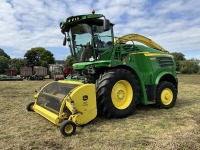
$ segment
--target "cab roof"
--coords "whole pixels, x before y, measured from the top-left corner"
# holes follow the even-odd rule
[[[87,14],[85,15],[81,15],[68,17],[65,21],[60,23],[61,32],[63,33],[68,32],[70,28],[76,25],[81,23],[85,23],[89,25],[103,25],[103,19],[98,19],[105,16],[101,15],[103,14]],[[110,23],[110,26],[112,26],[115,24]]]

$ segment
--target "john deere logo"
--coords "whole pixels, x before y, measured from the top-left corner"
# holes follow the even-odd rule
[[[88,100],[88,96],[86,95],[84,95],[83,98],[84,101]]]

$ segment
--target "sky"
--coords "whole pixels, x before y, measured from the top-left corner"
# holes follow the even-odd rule
[[[34,47],[43,47],[52,52],[56,60],[65,60],[70,53],[68,46],[62,46],[64,35],[60,32],[59,23],[67,18],[66,17],[84,14],[90,14],[92,9],[95,9],[97,14],[104,14],[111,22],[115,24],[114,29],[115,38],[128,34],[135,33],[143,35],[153,40],[170,52],[180,52],[184,54],[187,59],[193,58],[200,59],[200,0],[110,0],[112,1],[106,0],[0,0],[0,47],[12,58],[23,58],[26,51]]]

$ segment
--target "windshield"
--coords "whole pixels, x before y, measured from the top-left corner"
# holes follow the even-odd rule
[[[85,24],[79,24],[79,25],[72,27],[70,31],[71,32],[70,37],[72,43],[70,43],[72,48],[72,52],[74,57],[76,61],[81,61],[79,62],[86,61],[93,61],[94,59],[94,53],[93,49],[91,45],[92,38],[92,34],[91,27],[89,25]]]
[[[98,59],[101,52],[107,50],[109,47],[113,46],[113,39],[112,32],[112,28],[109,30],[104,32],[103,25],[100,26],[94,25],[91,26],[87,24],[78,24],[70,29],[70,40],[69,45],[71,49],[71,51],[75,61],[76,62],[93,61]]]
[[[94,25],[92,26],[94,34],[93,40],[94,42],[94,47],[98,50],[104,51],[106,49],[112,46],[113,46],[113,39],[111,31],[111,29],[107,31],[104,31],[103,26],[98,26]]]

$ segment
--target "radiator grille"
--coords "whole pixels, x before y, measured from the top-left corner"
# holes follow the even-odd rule
[[[161,67],[173,66],[173,62],[172,58],[168,57],[158,57],[156,58],[158,62]]]

